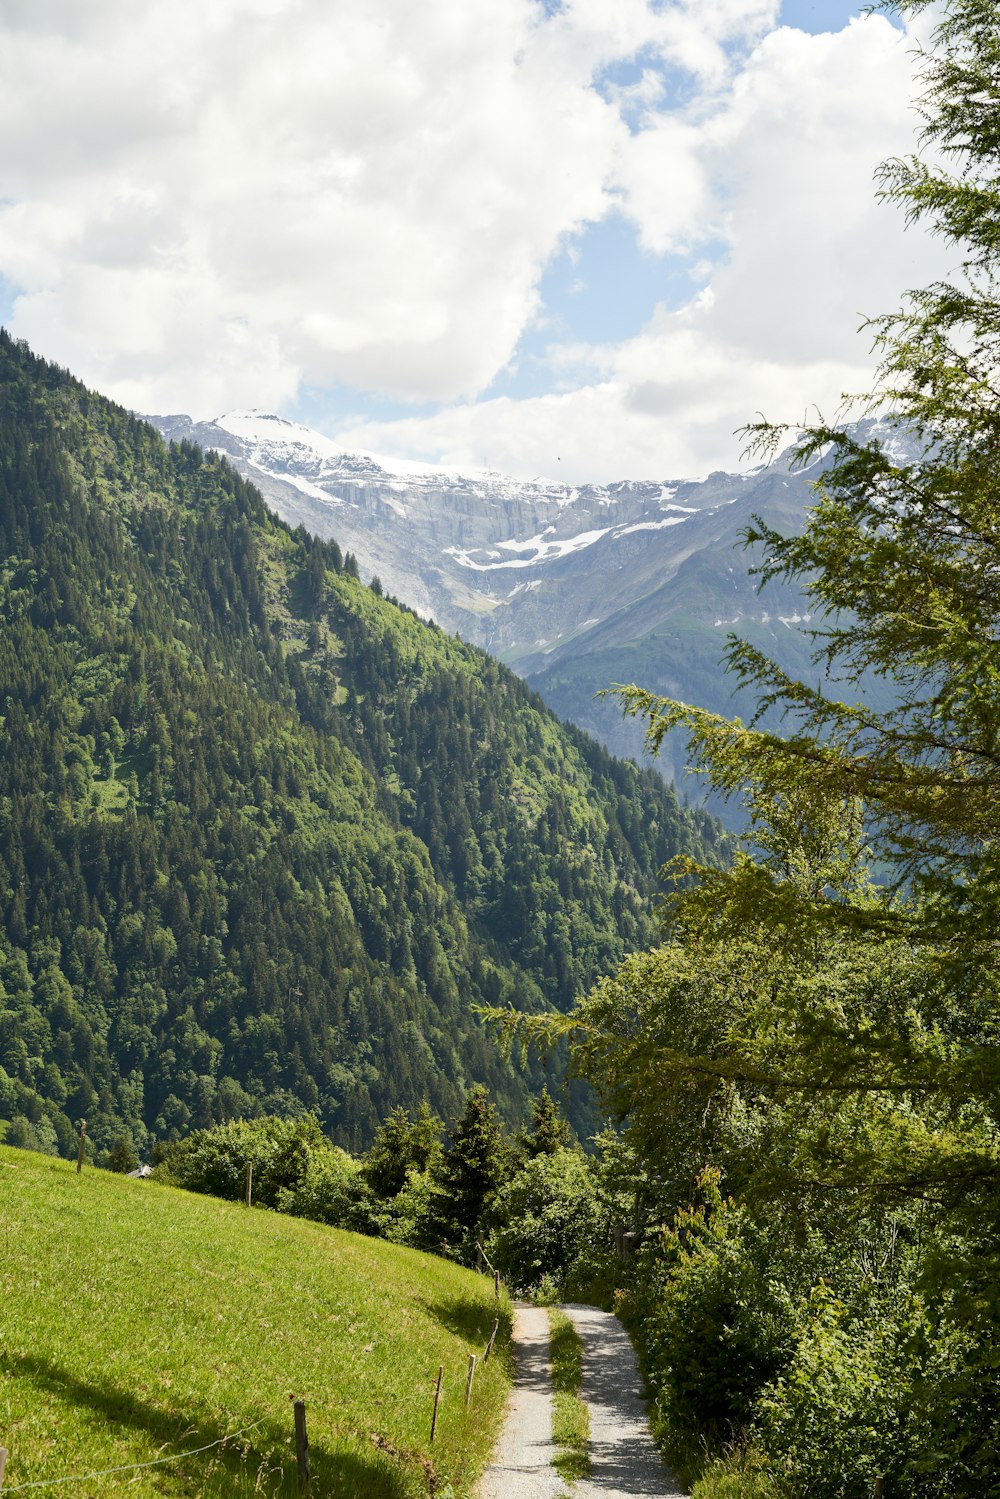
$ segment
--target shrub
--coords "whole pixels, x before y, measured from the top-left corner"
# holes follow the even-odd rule
[[[247,1162],[253,1165],[253,1200],[263,1206],[276,1207],[281,1191],[294,1192],[304,1181],[312,1153],[333,1150],[312,1113],[293,1120],[274,1117],[234,1121],[194,1133],[166,1153],[166,1173],[178,1186],[232,1200],[240,1200],[245,1192]]]
[[[593,1186],[587,1161],[580,1151],[562,1148],[550,1153],[541,1153],[525,1161],[514,1177],[501,1188],[493,1205],[492,1216],[499,1225],[489,1238],[489,1255],[508,1283],[525,1290],[539,1285],[545,1277],[561,1285],[599,1232]]]
[[[815,1287],[807,1309],[807,1320],[790,1364],[759,1400],[760,1428],[763,1444],[778,1480],[793,1493],[809,1494],[811,1499],[870,1499],[876,1477],[899,1468],[903,1457],[901,1431],[909,1389],[908,1357],[905,1349],[907,1329],[891,1314],[852,1317],[826,1285]]]
[[[296,1186],[280,1188],[274,1203],[278,1210],[307,1218],[333,1226],[376,1235],[379,1229],[374,1200],[358,1162],[339,1148],[328,1146],[310,1152],[303,1175]]]
[[[425,1227],[432,1208],[433,1180],[431,1171],[421,1171],[411,1168],[407,1173],[405,1182],[391,1203],[383,1208],[382,1226],[381,1231],[384,1237],[394,1242],[419,1248],[425,1241]]]
[[[634,1289],[619,1297],[620,1310],[638,1335],[647,1379],[655,1390],[662,1434],[675,1461],[689,1473],[699,1469],[707,1453],[740,1435],[752,1420],[758,1393],[786,1367],[794,1351],[795,1325],[790,1294],[774,1276],[768,1243],[743,1210],[720,1198],[715,1175],[707,1172],[700,1183],[707,1205],[678,1214],[674,1224],[638,1253]]]
[[[54,1155],[59,1155],[59,1144],[55,1128],[47,1115],[42,1115],[38,1122],[33,1122],[23,1115],[16,1114],[7,1127],[5,1142],[8,1146]]]

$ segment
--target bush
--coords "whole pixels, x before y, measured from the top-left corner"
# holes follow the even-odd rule
[[[599,1228],[589,1164],[580,1151],[559,1148],[552,1153],[541,1153],[524,1162],[517,1174],[499,1190],[490,1215],[499,1225],[489,1237],[488,1247],[491,1258],[507,1282],[523,1290],[539,1286],[543,1279],[562,1285],[598,1234]]]
[[[969,1273],[968,1280],[979,1294],[974,1297],[958,1296],[938,1284],[929,1286],[933,1311],[919,1327],[915,1340],[913,1380],[902,1447],[907,1456],[905,1472],[909,1487],[900,1491],[920,1495],[922,1499],[952,1499],[952,1495],[996,1493],[1000,1471],[1000,1332],[995,1258],[990,1256]]]
[[[296,1187],[279,1189],[275,1204],[279,1211],[301,1216],[336,1227],[376,1235],[379,1229],[374,1199],[357,1162],[345,1152],[333,1146],[310,1152],[303,1175]]]
[[[790,1364],[759,1400],[760,1432],[774,1472],[791,1493],[809,1494],[811,1499],[870,1499],[876,1477],[899,1469],[903,1456],[901,1434],[909,1388],[907,1329],[890,1315],[853,1318],[826,1285],[818,1285],[810,1298],[806,1323]]]
[[[240,1200],[245,1195],[247,1162],[253,1163],[253,1200],[261,1206],[277,1207],[280,1192],[294,1192],[304,1182],[313,1153],[333,1150],[314,1115],[308,1114],[296,1119],[268,1118],[234,1121],[192,1134],[181,1143],[168,1149],[164,1168],[157,1169],[180,1187],[230,1200]]]
[[[381,1231],[384,1237],[394,1242],[420,1248],[425,1241],[425,1227],[432,1209],[433,1179],[431,1170],[422,1171],[411,1168],[407,1173],[405,1182],[391,1203],[384,1205]]]
[[[59,1144],[55,1128],[47,1115],[43,1115],[37,1122],[33,1122],[23,1115],[16,1114],[7,1127],[4,1143],[9,1146],[52,1155],[59,1155]]]
[[[743,1210],[721,1200],[713,1173],[701,1179],[707,1206],[678,1214],[673,1227],[639,1251],[633,1289],[619,1297],[620,1310],[639,1337],[647,1381],[654,1387],[662,1435],[684,1477],[700,1471],[706,1455],[741,1435],[752,1420],[759,1393],[786,1367],[794,1352],[795,1325],[790,1294],[774,1276],[770,1246]]]

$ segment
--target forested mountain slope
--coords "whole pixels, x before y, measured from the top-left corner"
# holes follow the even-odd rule
[[[126,1127],[143,1143],[256,1108],[314,1107],[344,1144],[362,1144],[388,1107],[425,1098],[448,1114],[471,1081],[485,1080],[515,1116],[528,1084],[496,1056],[470,1009],[475,1002],[565,1006],[597,976],[652,936],[655,871],[677,850],[713,853],[718,829],[705,815],[684,810],[658,777],[616,760],[577,730],[563,727],[510,671],[363,586],[338,546],[289,529],[223,460],[188,443],[168,448],[156,432],[2,336],[0,359],[0,1118],[24,1114],[44,1142],[70,1148],[73,1123],[84,1115],[99,1144]]]

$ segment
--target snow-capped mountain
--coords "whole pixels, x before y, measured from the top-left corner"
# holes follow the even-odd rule
[[[719,665],[728,631],[738,628],[795,671],[809,670],[808,606],[795,589],[775,583],[759,596],[739,537],[754,513],[787,532],[801,527],[815,472],[790,472],[787,458],[746,474],[715,473],[702,480],[669,479],[575,486],[540,480],[525,482],[487,471],[465,472],[344,451],[328,438],[279,417],[254,411],[234,411],[206,424],[182,416],[149,418],[165,436],[221,451],[261,489],[278,514],[355,552],[363,577],[378,576],[386,590],[430,619],[497,654],[536,684],[558,712],[590,729],[619,752],[641,752],[641,731],[595,694],[612,682],[635,681],[720,711],[745,711]]]
[[[150,418],[168,438],[188,438],[220,451],[260,487],[279,514],[355,552],[363,576],[378,575],[387,590],[441,624],[513,661],[549,655],[595,613],[634,596],[634,565],[642,559],[656,557],[656,568],[671,567],[705,542],[705,522],[760,489],[760,476],[714,475],[702,482],[634,482],[573,487],[539,480],[527,482],[486,471],[465,472],[344,451],[324,436],[273,415],[237,410],[208,423],[193,424],[187,417]],[[572,583],[590,579],[582,594]]]

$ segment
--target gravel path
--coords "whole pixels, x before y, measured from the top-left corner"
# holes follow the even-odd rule
[[[549,1355],[549,1322],[546,1308],[522,1307],[516,1310],[514,1320],[515,1384],[504,1427],[493,1464],[487,1469],[478,1490],[479,1499],[553,1499],[566,1491],[552,1464],[556,1449],[552,1442],[552,1406]]]
[[[668,1472],[650,1435],[636,1356],[624,1327],[613,1315],[590,1306],[570,1305],[565,1307],[584,1344],[582,1396],[589,1406],[591,1475],[572,1487],[573,1499],[683,1499],[684,1492]]]
[[[567,1487],[551,1465],[556,1450],[551,1440],[552,1422],[548,1314],[544,1308],[522,1307],[516,1311],[514,1324],[515,1386],[497,1453],[478,1490],[478,1499],[554,1499],[569,1492],[573,1499],[684,1499],[683,1492],[666,1470],[649,1433],[636,1358],[625,1329],[615,1317],[590,1306],[570,1305],[565,1307],[584,1343],[582,1397],[590,1407],[591,1477]]]

